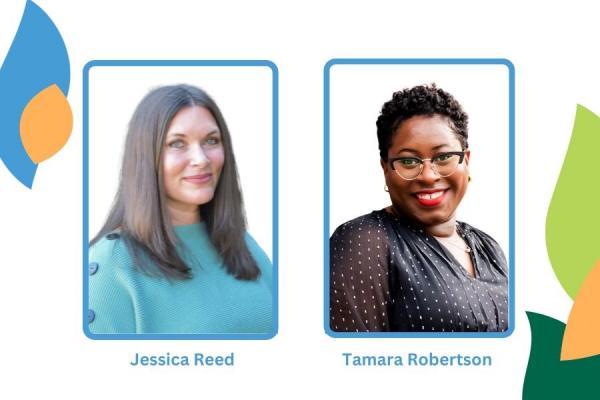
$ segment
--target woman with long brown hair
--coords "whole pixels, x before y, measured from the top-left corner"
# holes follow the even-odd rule
[[[273,331],[271,263],[263,251],[246,231],[245,214],[231,139],[225,120],[215,102],[201,89],[187,85],[159,87],[146,95],[135,111],[129,124],[118,191],[106,222],[91,242],[89,289],[89,331],[95,333],[266,333]]]

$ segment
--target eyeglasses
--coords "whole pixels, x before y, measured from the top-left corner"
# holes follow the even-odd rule
[[[461,151],[459,152],[447,152],[441,153],[431,158],[423,159],[416,157],[398,157],[390,159],[388,162],[391,168],[401,177],[406,180],[414,180],[422,173],[425,161],[430,161],[432,170],[439,176],[444,177],[452,175],[456,170],[459,164],[463,163],[465,151]]]

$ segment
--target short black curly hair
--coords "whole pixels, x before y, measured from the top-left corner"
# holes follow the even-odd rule
[[[455,133],[463,149],[468,149],[468,116],[456,99],[450,94],[433,84],[429,85],[421,85],[395,92],[392,98],[384,104],[376,123],[380,155],[383,160],[387,160],[387,153],[391,145],[392,139],[394,134],[402,122],[414,116],[424,115],[428,116],[439,115],[447,117],[451,128]]]

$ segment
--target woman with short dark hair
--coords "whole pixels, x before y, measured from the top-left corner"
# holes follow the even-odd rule
[[[496,241],[482,231],[456,219],[456,210],[466,192],[469,180],[468,116],[453,96],[432,84],[410,88],[394,93],[392,99],[384,104],[377,122],[380,160],[391,202],[389,207],[357,218],[338,227],[330,239],[330,326],[333,331],[348,332],[400,331],[425,332],[502,331],[508,330],[508,270],[505,256]]]

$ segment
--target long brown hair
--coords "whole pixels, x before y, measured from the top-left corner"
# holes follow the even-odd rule
[[[149,274],[161,274],[169,278],[186,279],[191,277],[190,269],[176,251],[177,241],[167,209],[162,173],[162,153],[167,131],[174,116],[182,109],[194,106],[204,107],[211,112],[216,121],[220,131],[225,154],[225,160],[213,199],[200,207],[201,219],[205,222],[212,243],[222,258],[227,272],[240,280],[255,280],[261,272],[245,244],[246,223],[243,202],[229,130],[217,105],[204,91],[196,87],[183,84],[156,88],[146,95],[137,107],[130,121],[125,146],[118,190],[107,220],[89,245],[93,244],[109,233],[119,230],[137,268]],[[148,257],[153,263],[144,262]],[[148,264],[157,266],[157,270]]]

